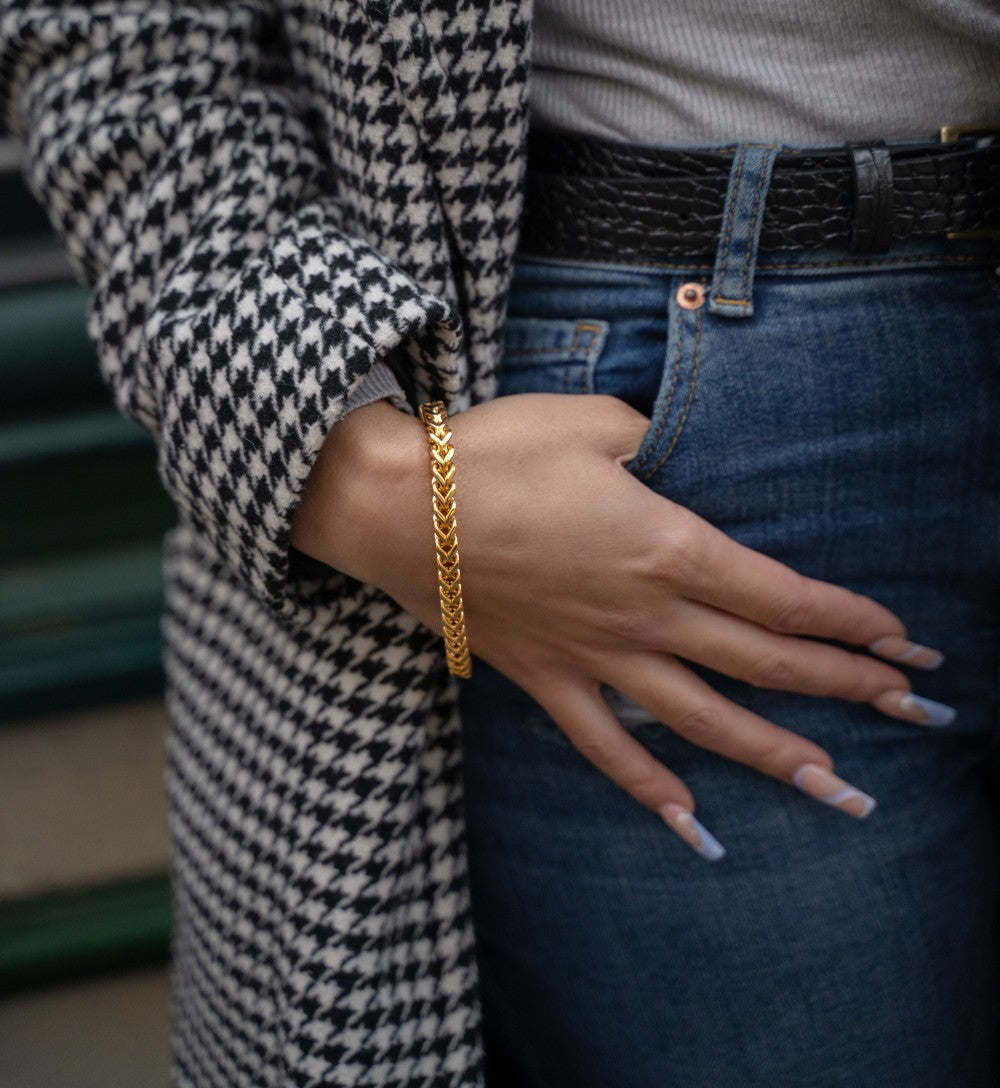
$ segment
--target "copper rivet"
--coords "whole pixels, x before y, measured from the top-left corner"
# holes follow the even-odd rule
[[[685,309],[693,310],[702,306],[705,300],[705,288],[701,283],[690,282],[681,285],[678,289],[676,297],[678,305]]]

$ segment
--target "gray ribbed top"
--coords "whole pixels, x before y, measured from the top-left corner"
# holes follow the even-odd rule
[[[535,0],[530,105],[532,120],[625,141],[688,144],[740,140],[774,140],[819,144],[866,137],[931,138],[942,123],[1000,118],[1000,0],[568,0]],[[398,408],[413,412],[390,367],[378,362],[347,401],[346,411],[388,396]]]
[[[995,0],[535,0],[530,105],[534,121],[614,139],[639,142],[696,144],[740,140],[761,140],[819,144],[867,137],[893,139],[933,137],[941,123],[1000,118],[1000,4]]]

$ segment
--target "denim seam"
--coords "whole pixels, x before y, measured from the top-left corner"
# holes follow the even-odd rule
[[[643,478],[647,479],[660,469],[666,462],[672,454],[679,440],[692,406],[700,365],[701,309],[695,312],[695,341],[693,363],[687,398],[680,421],[674,432],[667,450],[656,464]]]
[[[574,338],[570,349],[573,353],[580,351],[579,342],[581,333],[587,331],[594,334],[594,340],[590,347],[585,350],[585,354],[589,356],[594,352],[598,336],[604,331],[602,327],[598,325],[589,323],[584,321],[577,324],[574,334]]]
[[[761,211],[761,197],[765,182],[770,180],[771,171],[773,164],[773,159],[771,164],[764,166],[759,173],[747,235],[747,242],[741,278],[741,299],[747,300],[745,304],[749,306],[748,293],[752,267],[751,259],[754,242],[757,237],[757,226]],[[767,150],[775,150],[776,144],[762,145]]]
[[[590,344],[582,354],[583,365],[577,392],[587,394],[592,392],[594,379],[593,374],[596,362],[603,350],[603,338],[607,328],[583,320],[577,324],[574,336],[573,351],[579,351],[578,344],[581,333],[588,332],[592,333]]]
[[[930,255],[890,258],[850,259],[838,261],[808,262],[798,262],[783,264],[757,263],[757,270],[778,271],[806,268],[867,267],[871,265],[906,264],[941,262],[972,263],[976,262],[991,263],[997,261],[997,256],[982,254],[950,255]],[[584,267],[608,264],[632,268],[668,269],[679,272],[710,271],[715,267],[711,264],[679,264],[668,262],[589,261],[583,257],[568,263]],[[562,349],[542,349],[554,351]]]
[[[544,354],[568,356],[564,369],[563,382],[563,390],[567,393],[589,393],[592,380],[592,374],[594,363],[598,353],[599,338],[604,331],[603,327],[583,320],[575,325],[573,338],[568,347],[562,345],[543,348],[534,348],[530,347],[505,349],[503,355],[508,358],[520,356],[535,356]],[[581,337],[584,332],[592,333],[591,344],[585,348],[581,347]],[[578,362],[582,364],[578,381],[574,382],[572,362]]]
[[[538,348],[530,347],[505,349],[504,355],[530,355],[564,353],[569,354],[580,354],[581,350],[579,342],[582,331],[589,331],[594,333],[596,343],[596,336],[603,332],[603,327],[585,322],[580,322],[575,327],[573,339],[568,347],[562,345],[544,348]],[[595,351],[592,345],[581,352],[588,358]]]
[[[683,311],[678,307],[676,320],[677,330],[677,342],[670,384],[664,405],[660,412],[655,432],[651,436],[647,450],[641,461],[633,468],[639,479],[647,479],[655,470],[645,471],[644,466],[648,462],[662,435],[667,423],[679,378],[684,337]]]

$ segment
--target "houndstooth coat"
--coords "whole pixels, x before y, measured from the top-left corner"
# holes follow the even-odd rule
[[[521,204],[531,0],[123,0],[83,3],[0,0],[0,97],[8,127],[25,141],[25,178],[61,235],[77,276],[92,289],[88,328],[117,407],[155,436],[161,476],[180,513],[165,541],[164,655],[169,713],[167,778],[174,892],[172,1083],[217,1088],[482,1085],[482,1044],[463,826],[457,681],[447,674],[442,641],[381,591],[339,573],[305,573],[289,563],[289,527],[311,464],[350,396],[378,360],[389,360],[410,387],[408,410],[439,396],[455,413],[491,396]]]

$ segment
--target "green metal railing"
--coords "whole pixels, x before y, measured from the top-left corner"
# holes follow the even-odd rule
[[[153,437],[115,409],[86,332],[87,290],[69,279],[67,265],[43,213],[25,191],[12,158],[10,141],[2,142],[7,152],[0,170],[0,510],[0,727],[30,729],[38,715],[119,701],[162,692],[160,616],[163,603],[160,564],[163,532],[175,522],[175,513],[158,480]],[[164,959],[169,952],[170,900],[166,873],[140,873],[134,879],[19,901],[0,901],[0,993]]]
[[[167,876],[158,873],[145,878],[17,903],[0,904],[0,995],[32,987],[66,981],[86,975],[134,967],[164,960],[168,953],[171,921],[170,891]]]

